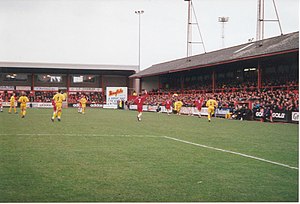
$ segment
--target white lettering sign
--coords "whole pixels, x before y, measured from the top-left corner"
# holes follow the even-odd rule
[[[106,92],[106,104],[109,105],[117,105],[118,101],[122,100],[123,101],[127,101],[127,87],[107,87]]]
[[[292,121],[299,121],[299,112],[292,112]]]

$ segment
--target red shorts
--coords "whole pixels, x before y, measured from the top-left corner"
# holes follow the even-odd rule
[[[143,107],[142,106],[138,106],[137,108],[138,112],[142,112],[143,111]]]

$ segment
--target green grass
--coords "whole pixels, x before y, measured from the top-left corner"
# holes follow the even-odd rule
[[[19,115],[8,114],[6,109],[0,116],[0,202],[121,202],[151,202],[250,201],[298,201],[298,170],[228,153],[189,144],[165,138],[167,136],[194,143],[237,152],[296,167],[298,167],[298,132],[299,126],[295,124],[275,124],[245,121],[238,121],[213,118],[212,122],[208,123],[206,118],[202,118],[151,113],[143,113],[143,119],[140,123],[136,119],[137,112],[133,111],[94,109],[88,109],[85,115],[78,114],[76,109],[63,109],[62,121],[51,123],[50,118],[53,110],[47,109],[29,109],[26,118],[21,119]]]

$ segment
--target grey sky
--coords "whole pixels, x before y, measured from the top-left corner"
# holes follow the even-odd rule
[[[134,65],[138,65],[138,17],[133,11],[141,9],[145,11],[141,18],[141,69],[147,68],[154,64],[179,58],[186,57],[187,21],[187,3],[183,0],[0,0],[0,61],[27,62],[72,63]],[[221,32],[221,25],[218,21],[218,16],[229,16],[229,21],[225,26],[225,47],[246,43],[248,39],[256,36],[257,0],[193,0],[196,13],[207,52],[222,49]],[[276,0],[278,10],[284,34],[299,31],[299,0]],[[265,38],[280,35],[278,25],[274,23],[266,23],[265,32]],[[266,14],[266,19],[275,19],[275,13],[273,9],[272,0],[265,0]],[[193,54],[203,53],[203,49],[196,44],[193,48]],[[195,36],[194,40],[200,40]]]

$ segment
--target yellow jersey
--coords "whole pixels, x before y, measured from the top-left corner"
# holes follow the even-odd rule
[[[182,106],[184,104],[180,101],[176,101],[174,105],[176,109],[179,108],[179,110]]]
[[[29,102],[29,100],[27,96],[21,96],[18,101],[19,102],[23,105],[26,105],[27,102]]]
[[[15,96],[11,96],[10,101],[10,103],[14,103],[15,101]]]
[[[57,105],[57,103],[62,103],[63,101],[64,99],[65,101],[65,96],[64,95],[60,93],[56,93],[53,97],[53,99]]]
[[[83,96],[80,100],[80,102],[82,105],[86,105],[87,101],[88,100],[84,97]]]
[[[210,99],[206,102],[206,107],[211,107],[209,108],[217,107],[218,104],[217,104],[216,100]]]

